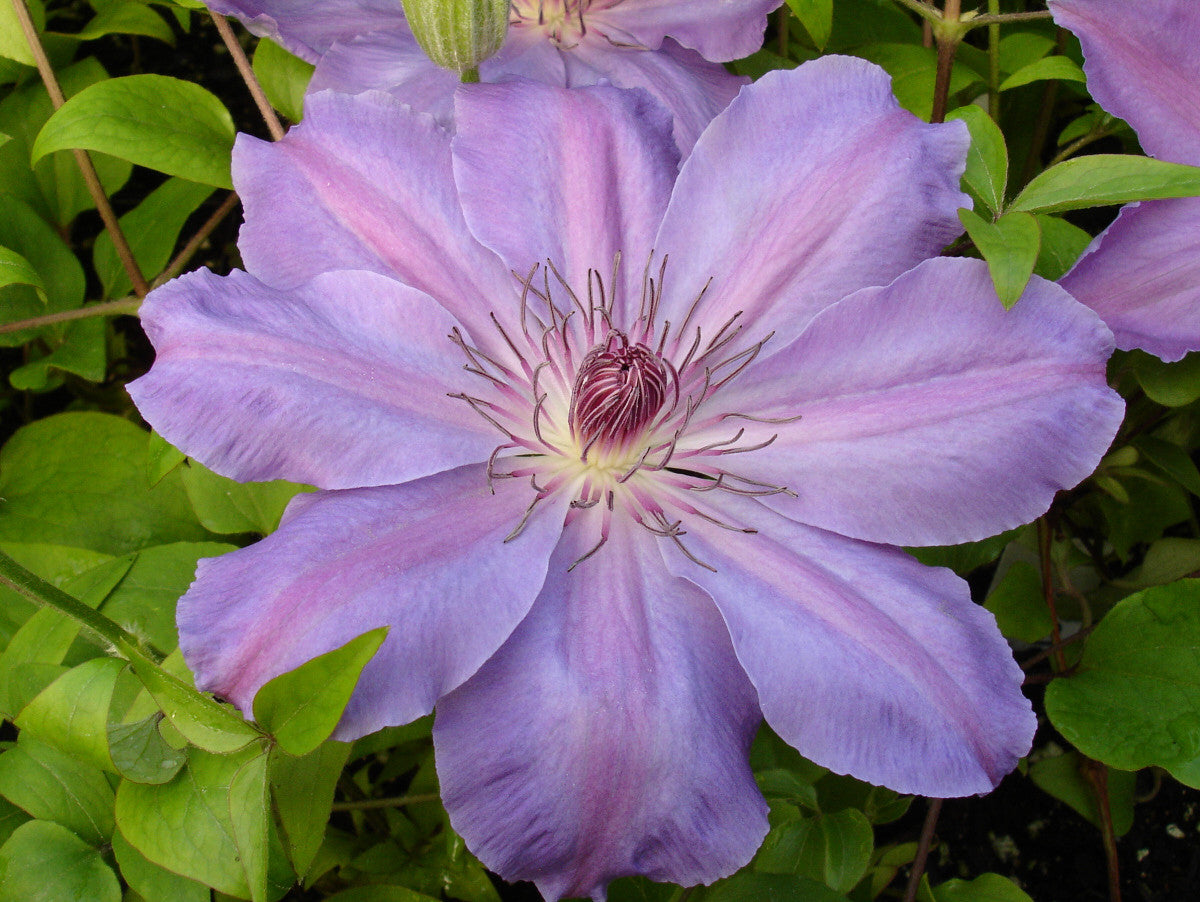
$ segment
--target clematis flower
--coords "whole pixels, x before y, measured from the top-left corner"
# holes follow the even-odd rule
[[[497,82],[515,76],[566,87],[592,86],[603,80],[619,87],[646,89],[673,114],[678,145],[687,153],[712,117],[726,106],[748,80],[728,73],[720,63],[745,57],[761,47],[768,13],[780,5],[779,0],[513,0],[508,40],[498,54],[478,67],[482,82]],[[299,57],[318,64],[309,90],[331,89],[351,93],[372,89],[384,90],[419,109],[434,113],[444,125],[450,123],[458,74],[433,64],[418,45],[405,20],[399,0],[205,0],[212,10],[239,18],[255,33],[273,38]]]
[[[886,73],[863,60],[831,57],[761,78],[714,120],[680,168],[669,117],[644,94],[602,86],[572,91],[528,83],[476,86],[457,95],[455,138],[384,94],[314,94],[304,122],[276,145],[239,137],[233,169],[247,212],[240,243],[249,273],[191,273],[151,293],[142,314],[158,355],[150,373],[129,387],[142,414],[171,442],[217,471],[245,481],[285,477],[323,489],[293,501],[278,532],[247,548],[203,563],[178,612],[182,648],[199,684],[247,710],[264,682],[381,624],[392,631],[363,674],[335,735],[347,740],[434,710],[437,769],[450,821],[485,864],[508,879],[533,879],[547,898],[604,894],[607,882],[630,873],[687,884],[712,881],[746,864],[767,831],[766,808],[746,761],[760,718],[816,763],[903,791],[941,796],[988,792],[1029,748],[1035,724],[1013,657],[993,620],[951,571],[924,567],[892,545],[975,541],[1033,518],[1094,468],[1122,418],[1122,403],[1103,380],[1112,334],[1059,286],[1035,279],[1013,311],[1003,311],[981,261],[927,258],[955,235],[967,136],[960,124],[925,124],[896,105]]]
[[[1200,5],[1194,0],[1052,0],[1049,6],[1057,22],[1079,36],[1084,51],[1089,90],[1102,107],[1129,122],[1149,155],[1171,162],[1200,165]],[[1110,227],[1101,234],[1061,283],[1078,299],[1098,311],[1115,333],[1118,348],[1140,348],[1171,362],[1200,347],[1200,197],[1127,204]]]

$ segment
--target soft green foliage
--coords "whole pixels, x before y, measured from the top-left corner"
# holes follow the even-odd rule
[[[1055,727],[1083,753],[1120,769],[1133,770],[1152,765],[1171,767],[1200,757],[1200,580],[1186,580],[1145,590],[1120,601],[1089,637],[1076,674],[1056,681],[1047,690],[1046,707]]]
[[[967,159],[963,180],[965,186],[979,204],[994,216],[1003,209],[1007,185],[1009,161],[1004,136],[997,124],[981,107],[969,105],[953,111],[947,116],[948,121],[961,120],[967,125],[971,136],[971,144]]]
[[[75,148],[98,151],[171,175],[217,187],[233,188],[229,172],[229,154],[235,131],[230,115],[219,99],[198,85],[172,78],[146,74],[111,79],[86,88],[56,111],[42,128],[31,150],[34,162],[50,152]]]
[[[1023,293],[1036,264],[1041,240],[1041,233],[1037,218],[1027,213],[1009,212],[992,223],[965,209],[959,209],[959,217],[968,234],[986,261],[999,299],[1006,309],[1015,305]]]
[[[119,902],[122,893],[117,878],[97,848],[86,842],[66,827],[50,821],[34,820],[20,826],[0,849],[0,902],[63,902],[67,900],[86,900],[90,902]]]
[[[253,69],[273,107],[295,123],[302,119],[304,94],[314,70],[313,65],[289,53],[277,44],[267,39],[259,40],[253,58]]]
[[[294,670],[276,677],[265,684],[255,697],[253,705],[255,718],[261,727],[272,735],[285,752],[299,756],[307,755],[331,735],[362,671],[386,638],[388,628],[382,627],[359,636],[337,649],[312,659]]]
[[[1050,213],[1144,200],[1194,196],[1200,194],[1200,168],[1165,162],[1149,158],[1120,155],[1098,154],[1068,160],[1048,169],[1031,181],[1018,195],[1009,207],[1011,211]]]

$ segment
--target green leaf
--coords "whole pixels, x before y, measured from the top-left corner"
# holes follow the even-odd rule
[[[947,567],[964,576],[984,565],[996,561],[1010,542],[1018,538],[1020,534],[1020,529],[1008,531],[981,541],[950,546],[913,548],[906,548],[905,551],[927,566]]]
[[[1030,765],[1028,775],[1039,788],[1068,805],[1099,829],[1102,821],[1094,788],[1083,772],[1084,762],[1077,752],[1071,751],[1064,754],[1040,759]],[[1115,835],[1122,836],[1132,827],[1134,813],[1133,798],[1137,775],[1127,771],[1109,769],[1106,778],[1110,814]]]
[[[103,152],[142,166],[203,184],[232,189],[229,166],[235,132],[232,119],[220,100],[199,85],[160,75],[144,74],[110,79],[88,87],[67,102],[51,116],[33,144],[32,161],[56,150],[79,148]]]
[[[958,212],[960,220],[987,263],[998,296],[1005,309],[1009,309],[1017,303],[1024,291],[1032,274],[1037,259],[1041,236],[1037,218],[1027,213],[1007,213],[994,223],[985,220],[969,210],[961,208]]]
[[[37,819],[54,821],[69,829],[91,844],[98,846],[108,841],[113,831],[113,792],[102,772],[32,738],[22,737],[17,744],[0,755],[0,793]]]
[[[312,489],[282,480],[262,483],[240,483],[216,474],[193,461],[182,472],[183,483],[198,519],[208,530],[225,535],[253,532],[265,535],[275,531],[287,505],[296,494]]]
[[[924,120],[929,120],[932,110],[933,91],[937,67],[937,54],[933,49],[913,44],[878,43],[861,45],[854,50],[855,55],[869,60],[881,66],[892,76],[894,92],[901,105]],[[952,96],[978,82],[980,77],[969,67],[957,62],[952,66],[949,90]]]
[[[761,873],[749,870],[745,870],[710,886],[697,888],[688,898],[694,902],[846,902],[846,896],[822,884],[803,877],[788,875]]]
[[[120,218],[120,224],[140,269],[150,278],[162,271],[168,262],[187,219],[213,193],[211,186],[174,178],[166,181],[152,192],[134,209]],[[119,298],[132,292],[132,285],[107,231],[97,237],[93,251],[93,264],[104,287],[104,297]]]
[[[1134,444],[1144,457],[1194,495],[1200,496],[1200,471],[1186,450],[1179,445],[1151,435],[1145,435],[1137,439]]]
[[[1195,196],[1200,194],[1200,168],[1138,156],[1115,154],[1098,154],[1069,159],[1042,172],[1027,185],[1009,207],[1010,213],[1018,211],[1048,213],[1145,200]]]
[[[148,434],[122,418],[94,412],[70,412],[42,419],[18,430],[0,452],[0,496],[6,500],[0,507],[0,541],[38,542],[81,547],[118,555],[149,545],[209,538],[207,532],[195,522],[180,481],[171,475],[151,489],[145,477]]]
[[[2,542],[0,549],[18,563],[59,588],[63,588],[67,581],[109,559],[107,555],[87,550],[47,544],[11,542]],[[23,596],[4,586],[0,586],[0,646],[7,646],[16,632],[38,608]],[[4,679],[0,674],[0,688]]]
[[[105,321],[99,317],[83,319],[65,324],[61,329],[61,337],[47,339],[52,349],[50,353],[12,371],[9,376],[10,384],[19,390],[41,391],[56,387],[62,373],[70,373],[92,382],[102,382],[107,372],[107,334]]]
[[[1046,692],[1046,711],[1057,730],[1083,753],[1116,768],[1133,771],[1151,765],[1170,767],[1200,757],[1200,580],[1187,580],[1148,589],[1122,600],[1101,620],[1087,642],[1075,674],[1053,681]]]
[[[116,794],[116,820],[125,839],[150,861],[173,872],[239,898],[250,898],[250,890],[239,854],[230,808],[235,794],[231,789],[237,774],[249,762],[263,753],[257,745],[231,755],[213,755],[198,749],[190,749],[188,765],[171,781],[161,786],[122,782]],[[268,875],[273,885],[291,883],[290,874],[273,863]]]
[[[176,648],[178,643],[175,621],[176,602],[194,580],[197,564],[200,559],[216,557],[236,549],[234,545],[212,542],[185,542],[154,546],[138,553],[124,578],[104,600],[99,609],[103,614],[161,650]]]
[[[1093,238],[1088,232],[1059,217],[1046,214],[1038,214],[1036,218],[1041,230],[1041,244],[1034,270],[1035,274],[1051,281],[1056,281],[1068,272],[1091,242]]]
[[[267,771],[267,755],[260,754],[245,762],[235,773],[229,784],[229,822],[252,902],[268,902],[269,820],[269,805]]]
[[[756,870],[767,873],[786,873],[809,878],[845,893],[854,887],[865,874],[873,852],[873,828],[863,813],[851,807],[834,813],[811,816],[787,817],[779,826],[772,829],[755,859],[754,866]]]
[[[963,178],[969,192],[992,214],[998,214],[1003,207],[1008,178],[1008,155],[1004,136],[997,124],[982,108],[972,104],[955,110],[947,115],[947,121],[960,120],[966,123],[971,135],[971,142]]]
[[[787,0],[787,4],[792,12],[803,25],[819,51],[823,50],[828,42],[831,33],[833,20],[833,0]]]
[[[17,284],[32,286],[38,290],[44,301],[45,287],[40,276],[23,256],[5,247],[0,247],[0,287]]]
[[[109,754],[118,773],[134,783],[157,784],[170,782],[186,762],[186,753],[167,744],[159,730],[162,714],[155,714],[132,723],[108,725]]]
[[[30,66],[35,66],[35,61],[12,4],[0,4],[0,56]],[[38,0],[27,0],[27,7],[37,30],[41,31],[45,24],[45,15],[42,2]]]
[[[378,884],[373,884],[368,886],[358,886],[337,893],[327,898],[326,902],[436,902],[432,897],[402,886]]]
[[[33,698],[61,674],[60,664],[79,632],[79,626],[56,611],[45,609],[33,613],[14,635],[0,659],[0,714],[12,718]]]
[[[85,41],[92,40],[111,34],[128,34],[154,38],[171,45],[175,42],[174,34],[164,19],[148,6],[135,2],[121,2],[100,10],[96,16],[79,32],[72,36]]]
[[[108,747],[108,722],[109,710],[118,677],[125,668],[125,662],[116,658],[100,657],[86,661],[69,671],[40,693],[21,713],[15,722],[23,734],[42,741],[99,769],[115,771]]]
[[[190,742],[202,749],[216,753],[232,752],[243,748],[262,735],[234,710],[199,692],[166,670],[145,659],[141,660],[134,658],[130,662],[134,671],[177,730]]]
[[[293,122],[299,122],[303,114],[303,102],[306,90],[314,70],[314,65],[293,55],[269,39],[261,38],[254,52],[253,68],[271,105]]]
[[[13,283],[0,288],[0,322],[11,323],[37,316],[76,308],[82,303],[85,287],[84,274],[78,261],[56,232],[39,215],[18,199],[0,194],[0,245],[21,256],[35,271],[44,290],[32,286]],[[0,346],[14,346],[26,343],[39,334],[38,330],[26,330],[0,334]]]
[[[289,857],[297,874],[306,875],[324,839],[335,789],[350,752],[351,744],[330,741],[322,744],[306,756],[294,757],[273,750],[270,759],[270,779],[275,808],[282,826]]]
[[[119,830],[114,833],[112,843],[113,853],[124,879],[142,898],[155,902],[210,902],[211,891],[202,884],[172,872],[150,861],[128,842]]]
[[[98,850],[58,823],[35,820],[18,827],[0,850],[0,902],[67,902],[71,900],[85,900],[89,902],[121,902],[121,890],[117,878]]]
[[[1005,637],[1032,644],[1050,634],[1052,624],[1050,614],[1045,602],[1040,575],[1032,565],[1023,561],[1017,561],[1010,566],[1000,581],[988,595],[984,607],[996,617],[999,628]]]
[[[1001,68],[1003,72],[1013,73],[1034,63],[1054,50],[1056,41],[1047,35],[1031,31],[1023,31],[1013,30],[1004,34],[999,43]]]
[[[933,894],[936,902],[1033,902],[1030,896],[1005,877],[992,873],[985,873],[970,881],[955,878],[933,888]]]
[[[95,206],[73,154],[68,151],[56,153],[34,165],[30,162],[30,150],[38,132],[53,112],[53,105],[39,79],[34,79],[0,100],[0,128],[13,139],[0,149],[0,183],[7,194],[31,207],[36,213],[65,232],[79,213]],[[86,87],[108,77],[102,65],[92,57],[58,69],[56,73],[65,97],[70,98]],[[106,194],[110,197],[123,186],[131,174],[132,167],[128,162],[102,154],[92,154],[92,162]],[[21,251],[45,277],[47,273],[32,255]]]
[[[1085,83],[1087,79],[1079,65],[1067,57],[1056,55],[1042,58],[1021,68],[1000,83],[999,90],[1002,92],[1038,81],[1057,80]]]
[[[151,431],[147,454],[147,479],[150,485],[156,485],[167,475],[183,463],[186,459],[186,455],[171,445],[156,432]]]
[[[1178,537],[1164,537],[1153,542],[1147,551],[1141,565],[1121,579],[1118,584],[1142,588],[1173,582],[1200,570],[1200,540]]]
[[[1200,353],[1190,353],[1178,362],[1168,363],[1141,351],[1131,353],[1134,373],[1147,397],[1159,404],[1169,407],[1182,407],[1200,398]]]
[[[294,755],[306,755],[331,735],[357,683],[362,670],[379,649],[387,635],[388,627],[380,627],[357,637],[339,648],[310,660],[294,670],[269,680],[256,694],[253,703],[254,718],[262,728],[273,735],[283,750]]]

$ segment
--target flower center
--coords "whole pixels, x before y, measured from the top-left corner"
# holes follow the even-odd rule
[[[591,0],[513,0],[511,25],[522,27],[533,27],[542,30],[550,40],[562,45],[575,46],[587,32],[583,15]]]
[[[618,450],[639,436],[663,408],[675,380],[674,373],[661,357],[641,343],[631,343],[624,333],[612,329],[603,343],[594,347],[585,355],[578,368],[573,388],[569,421],[576,439],[584,449]]]

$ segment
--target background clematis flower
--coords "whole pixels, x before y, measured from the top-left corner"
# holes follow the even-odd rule
[[[1200,3],[1192,0],[1051,0],[1050,8],[1058,24],[1073,31],[1082,43],[1090,92],[1106,110],[1130,122],[1148,155],[1172,162],[1200,165]],[[1112,329],[1120,349],[1140,348],[1171,362],[1200,347],[1200,197],[1127,204],[1109,229],[1102,233],[1061,283],[1078,299],[1098,311]]]
[[[680,169],[669,117],[643,93],[599,86],[574,92],[530,83],[476,86],[458,93],[455,138],[384,94],[314,94],[304,122],[277,145],[239,138],[234,177],[247,209],[240,243],[249,273],[186,275],[151,294],[142,315],[158,355],[152,371],[129,388],[141,412],[170,441],[217,471],[242,480],[291,478],[323,489],[293,501],[279,530],[253,546],[203,563],[178,609],[181,645],[199,684],[247,710],[265,681],[384,623],[392,631],[363,674],[335,735],[345,740],[437,710],[434,739],[443,798],[454,826],[485,864],[508,879],[533,879],[547,898],[604,894],[608,881],[632,873],[685,884],[708,883],[746,864],[767,830],[766,809],[746,760],[760,718],[816,763],[903,791],[942,796],[988,792],[1029,748],[1035,724],[1016,665],[992,618],[951,571],[924,567],[891,544],[958,543],[1027,522],[1094,469],[1122,418],[1122,403],[1103,380],[1112,333],[1057,285],[1035,279],[1012,312],[1001,308],[982,261],[927,258],[955,235],[967,136],[960,124],[927,125],[897,106],[885,72],[862,60],[828,57],[752,84],[710,125]]]
[[[761,48],[767,14],[782,3],[777,0],[514,0],[507,41],[497,55],[479,64],[480,80],[492,83],[516,76],[565,87],[593,86],[603,79],[619,87],[646,89],[674,115],[676,141],[686,154],[707,124],[750,80],[730,74],[719,64],[744,57]],[[434,65],[418,45],[404,18],[400,0],[205,0],[212,10],[241,19],[253,32],[270,37],[301,57],[318,65],[309,90],[331,89],[351,93],[372,89],[385,90],[418,109],[432,112],[445,125],[451,121],[458,73]]]

